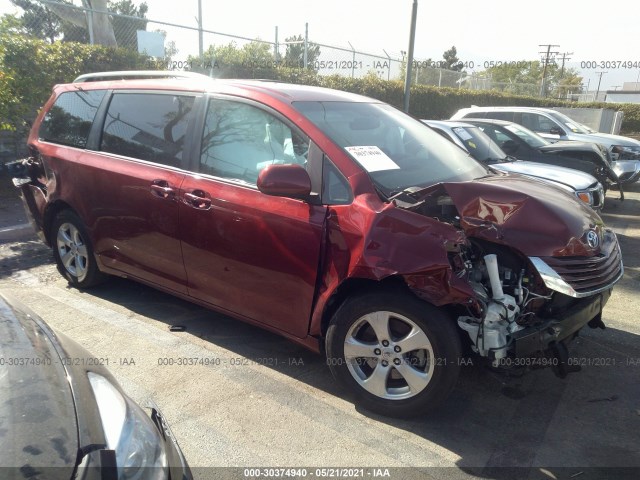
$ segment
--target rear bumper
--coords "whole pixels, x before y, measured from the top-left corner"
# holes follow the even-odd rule
[[[525,357],[549,350],[554,345],[569,339],[582,328],[591,321],[599,319],[603,308],[611,295],[612,289],[609,289],[596,295],[579,300],[575,305],[567,310],[561,319],[547,319],[541,324],[518,331],[512,334],[515,357]]]
[[[20,194],[27,219],[40,239],[46,244],[48,244],[43,225],[43,215],[39,212],[43,212],[47,201],[43,190],[34,184],[30,179],[21,177],[13,177],[14,186],[20,190]]]

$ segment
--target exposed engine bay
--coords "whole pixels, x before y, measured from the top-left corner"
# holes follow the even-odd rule
[[[464,250],[460,255],[463,265],[455,274],[464,277],[472,287],[476,295],[474,302],[467,307],[469,315],[459,316],[457,320],[458,326],[467,332],[472,342],[472,349],[481,356],[490,358],[496,367],[500,364],[499,359],[507,357],[511,335],[529,325],[541,322],[536,314],[543,304],[552,298],[553,294],[540,285],[535,276],[526,265],[525,261],[505,248],[478,241],[470,240],[471,247]],[[536,293],[532,290],[544,290],[545,294]]]
[[[600,294],[604,289],[577,295],[557,272],[551,272],[557,284],[551,283],[539,265],[548,266],[534,255],[522,253],[508,241],[508,223],[521,206],[493,209],[496,204],[484,198],[472,199],[474,211],[468,207],[461,212],[457,203],[442,184],[426,190],[401,192],[395,199],[398,206],[449,224],[465,234],[466,242],[459,245],[459,252],[449,252],[449,260],[453,268],[453,274],[471,287],[474,295],[461,309],[456,318],[457,324],[469,337],[471,349],[496,367],[514,366],[514,361],[504,361],[518,357],[543,358],[549,361],[527,365],[552,366],[560,377],[570,371],[566,343],[576,336],[582,325],[604,328],[601,318],[601,310],[611,291]],[[576,259],[584,258],[584,251],[565,249],[568,253],[557,258]]]

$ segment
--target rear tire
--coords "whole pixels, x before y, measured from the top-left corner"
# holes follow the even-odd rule
[[[102,283],[108,277],[99,271],[88,233],[83,223],[75,213],[70,210],[63,210],[57,214],[52,226],[51,241],[55,260],[59,271],[68,281],[72,286],[82,289],[89,288]]]
[[[345,301],[332,318],[327,334],[327,360],[334,377],[355,394],[356,402],[368,410],[382,415],[403,418],[424,414],[438,406],[450,395],[456,384],[460,369],[461,345],[459,333],[450,318],[441,310],[404,292],[383,291],[359,295]]]

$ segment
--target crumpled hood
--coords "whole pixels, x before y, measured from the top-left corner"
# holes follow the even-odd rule
[[[502,171],[522,174],[565,185],[573,190],[583,190],[593,186],[597,181],[593,176],[585,172],[560,166],[527,161],[514,161],[491,165],[491,167]]]
[[[593,228],[602,236],[603,223],[597,213],[564,190],[535,180],[509,175],[505,176],[490,176],[468,182],[440,184],[449,195],[460,214],[460,223],[467,236],[480,238],[510,246],[528,256],[592,256],[598,253],[589,247],[586,241],[586,233]]]

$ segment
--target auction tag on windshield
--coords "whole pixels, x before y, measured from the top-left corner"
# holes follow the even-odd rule
[[[464,128],[460,127],[457,127],[452,129],[457,136],[463,141],[465,141],[473,138]]]
[[[399,166],[377,146],[351,146],[344,148],[369,172],[374,172],[378,171],[399,169]]]

